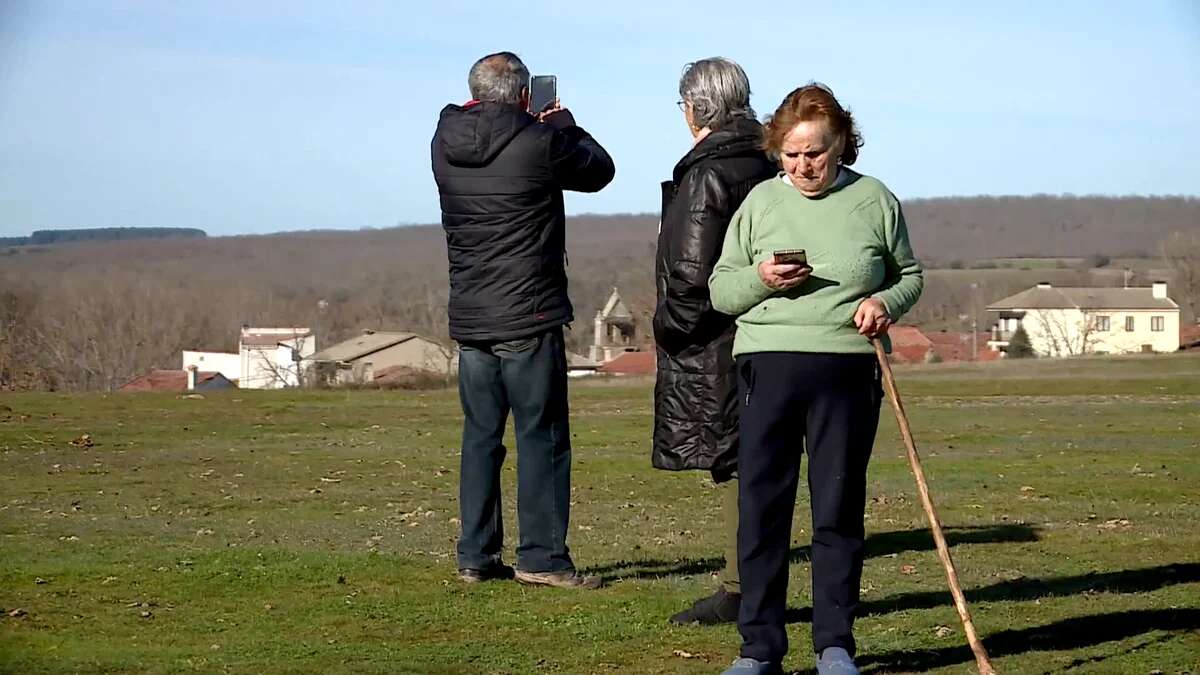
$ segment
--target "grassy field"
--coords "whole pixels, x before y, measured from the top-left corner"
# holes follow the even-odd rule
[[[590,593],[524,588],[510,582],[464,587],[453,580],[459,411],[453,392],[230,392],[192,399],[171,395],[0,395],[0,672],[716,673],[737,654],[735,628],[669,627],[666,617],[712,589],[721,551],[717,493],[701,473],[662,473],[647,466],[652,393],[647,382],[573,383],[575,473],[571,541],[578,564],[607,578],[607,588]],[[1180,356],[908,367],[897,373],[975,619],[1001,673],[1196,673],[1200,663],[1200,356]],[[868,553],[858,631],[864,672],[968,673],[972,667],[893,423],[886,409],[870,473]],[[789,668],[810,670],[806,502],[794,531]],[[510,541],[515,529],[513,457],[504,476]]]

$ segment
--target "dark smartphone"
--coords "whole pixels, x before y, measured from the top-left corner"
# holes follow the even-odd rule
[[[788,264],[804,266],[808,266],[805,249],[784,249],[774,251],[773,255],[775,264]]]
[[[530,98],[529,111],[535,115],[552,107],[557,99],[557,79],[555,75],[537,75],[530,78],[529,91]]]

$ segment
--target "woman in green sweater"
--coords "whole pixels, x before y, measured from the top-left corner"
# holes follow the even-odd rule
[[[764,147],[784,168],[778,177],[756,186],[733,217],[709,284],[713,307],[738,317],[735,344],[741,412],[738,551],[743,595],[738,624],[743,638],[740,657],[726,675],[780,674],[787,649],[785,618],[789,546],[801,454],[807,452],[812,518],[813,641],[820,675],[855,674],[853,627],[863,560],[866,471],[877,427],[882,391],[871,339],[880,338],[888,349],[887,328],[916,303],[923,287],[922,270],[912,251],[899,202],[880,181],[850,170],[862,143],[853,117],[823,85],[812,84],[789,93],[764,129]],[[804,257],[795,253],[776,256],[778,251],[804,249]]]

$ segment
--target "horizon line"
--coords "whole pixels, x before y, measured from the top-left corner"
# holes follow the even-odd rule
[[[160,229],[203,232],[206,238],[253,236],[274,236],[287,234],[382,231],[401,228],[440,227],[440,222],[399,221],[392,225],[372,226],[337,226],[302,229],[284,229],[267,232],[235,232],[220,234],[211,234],[203,227],[183,227],[152,225],[140,226],[105,225],[101,226],[39,228],[24,235],[1,235],[0,239],[12,239],[29,238],[36,232],[55,231],[81,231],[122,229],[127,230]],[[1037,193],[1025,194],[985,194],[918,197],[901,200],[901,204],[958,200],[1027,199],[1039,199],[1077,200],[1088,199],[1116,201],[1130,199],[1199,201],[1200,194],[1115,194]],[[585,211],[566,214],[567,218],[596,217],[604,218],[615,217],[644,217],[657,218],[660,214],[654,211],[619,211],[601,212]]]

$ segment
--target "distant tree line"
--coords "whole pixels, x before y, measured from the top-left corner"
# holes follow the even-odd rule
[[[70,246],[12,247],[0,261],[0,389],[109,390],[152,368],[178,368],[181,349],[234,351],[241,324],[312,327],[320,349],[369,328],[413,331],[449,344],[446,322],[447,274],[444,234],[439,226],[411,226],[369,231],[300,232],[265,236],[86,241]],[[1200,292],[1200,200],[1170,198],[1070,199],[1042,197],[923,200],[904,204],[916,251],[924,260],[973,261],[1029,254],[1056,255],[1073,262],[1049,268],[935,269],[928,272],[925,295],[903,322],[930,330],[968,330],[973,319],[980,330],[988,329],[987,304],[1043,280],[1059,285],[1122,285],[1125,273],[1115,265],[1091,267],[1141,247],[1147,257],[1129,280],[1139,286],[1169,274],[1172,295],[1185,309],[1185,320],[1195,315]],[[654,253],[658,222],[656,213],[568,218],[568,272],[576,319],[568,333],[568,348],[585,355],[592,340],[593,317],[616,285],[633,313],[642,345],[649,346],[650,320],[655,306]],[[1066,239],[1054,222],[1079,222]]]
[[[1000,257],[1057,257],[1099,255],[1114,257],[1149,257],[1158,255],[1157,244],[1173,232],[1193,232],[1200,228],[1200,199],[1193,197],[1085,197],[1037,195],[1025,197],[966,197],[911,200],[902,203],[915,249],[922,259],[934,261],[973,260]]]
[[[0,247],[48,245],[66,243],[109,241],[123,241],[145,239],[178,239],[203,238],[207,236],[205,231],[193,228],[148,227],[112,227],[105,228],[36,230],[29,237],[10,237],[0,238]]]

